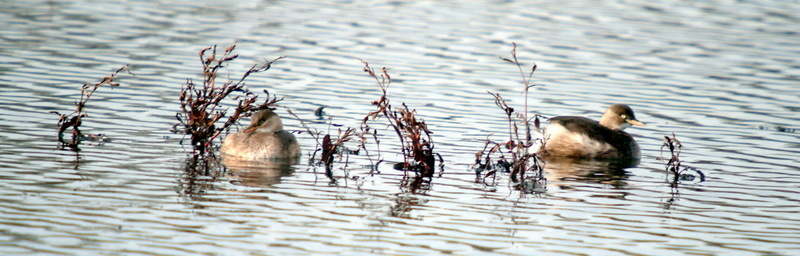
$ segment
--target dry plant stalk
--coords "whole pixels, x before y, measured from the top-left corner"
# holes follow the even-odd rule
[[[420,177],[432,177],[435,171],[436,159],[440,159],[440,169],[443,169],[443,160],[439,154],[434,152],[434,143],[431,136],[432,132],[428,128],[426,123],[422,120],[417,118],[415,110],[410,110],[406,104],[402,102],[402,107],[398,110],[394,110],[391,105],[387,96],[387,90],[391,83],[391,79],[385,67],[381,69],[380,75],[373,70],[365,60],[360,61],[365,65],[363,70],[375,79],[382,91],[382,97],[378,100],[371,103],[378,109],[367,114],[362,121],[362,134],[369,134],[370,127],[366,124],[370,119],[374,120],[378,118],[385,117],[398,136],[402,146],[402,153],[404,157],[403,170],[417,170]]]
[[[245,88],[245,79],[252,74],[269,70],[274,62],[286,56],[282,56],[263,64],[255,64],[237,80],[228,80],[221,85],[217,84],[218,75],[221,69],[225,67],[227,63],[236,59],[239,54],[232,54],[237,44],[231,44],[218,56],[216,45],[200,50],[199,55],[203,70],[203,82],[202,86],[196,84],[190,79],[183,85],[179,99],[181,103],[181,112],[175,115],[179,122],[173,126],[172,132],[186,134],[191,136],[191,143],[196,151],[203,152],[211,148],[210,146],[216,137],[236,122],[240,117],[249,115],[251,111],[258,109],[271,108],[284,98],[271,97],[265,89],[266,99],[260,105],[254,106],[259,96]],[[226,116],[228,109],[220,110],[221,102],[235,92],[240,94],[231,99],[239,101],[233,114],[229,116],[222,126],[218,128],[215,125],[219,120]]]
[[[347,129],[343,131],[339,128],[337,139],[333,141],[330,134],[326,134],[323,138],[321,150],[322,151],[321,158],[322,161],[326,166],[331,167],[336,153],[341,153],[344,143],[352,140],[356,130],[348,127]]]
[[[688,170],[694,170],[700,177],[701,182],[705,180],[705,175],[700,171],[692,167],[683,165],[683,163],[680,159],[680,155],[682,150],[682,144],[676,137],[674,133],[672,133],[672,137],[664,136],[664,141],[660,149],[662,155],[661,159],[663,160],[664,148],[668,149],[670,153],[670,158],[665,165],[665,170],[669,173],[673,174],[673,179],[670,186],[677,187],[679,180],[693,180],[695,176],[685,173]]]
[[[532,76],[538,67],[534,64],[530,71],[526,74],[516,56],[516,44],[512,43],[513,47],[511,52],[512,58],[500,58],[503,60],[515,64],[518,68],[523,81],[524,109],[523,113],[516,113],[514,108],[510,107],[502,96],[498,93],[487,92],[495,98],[495,104],[506,114],[509,128],[508,132],[509,138],[507,142],[497,142],[487,139],[484,148],[476,154],[476,162],[473,166],[480,170],[487,170],[482,179],[496,175],[497,170],[503,170],[511,172],[511,177],[513,181],[524,180],[527,173],[531,172],[535,174],[533,178],[543,181],[543,161],[531,148],[538,144],[541,140],[532,138],[532,125],[536,130],[540,130],[540,115],[529,116],[528,105],[528,95],[529,89],[537,85],[531,83]],[[495,154],[501,154],[495,162],[491,157]],[[520,131],[520,122],[523,127],[524,131]],[[508,152],[510,156],[506,157],[505,152]]]
[[[101,81],[93,84],[87,83],[83,84],[81,91],[81,97],[79,101],[75,102],[76,110],[69,114],[61,114],[56,111],[49,112],[59,115],[58,125],[59,125],[58,137],[59,141],[63,146],[76,147],[80,142],[83,135],[79,128],[81,126],[83,117],[87,117],[86,105],[91,97],[97,89],[104,85],[107,85],[113,88],[119,86],[120,84],[114,81],[122,70],[126,70],[129,74],[134,75],[129,69],[128,65],[125,65],[108,76],[104,77]],[[70,128],[72,129],[71,138],[69,141],[64,140],[63,136],[64,132]]]
[[[330,130],[330,126],[342,126],[332,124],[332,118],[329,118],[329,128],[327,133],[322,137],[323,132],[308,127],[303,120],[294,113],[291,109],[287,108],[287,112],[292,116],[299,121],[309,135],[310,134],[315,140],[317,145],[315,150],[310,153],[309,161],[309,165],[314,164],[317,152],[321,152],[319,163],[322,163],[326,168],[326,173],[332,179],[331,172],[335,158],[338,153],[340,159],[344,153],[357,155],[363,147],[363,143],[358,149],[351,151],[345,149],[344,144],[356,138],[360,138],[364,142],[364,138],[363,134],[357,134],[355,129],[348,127],[346,130],[338,129],[338,133],[334,140]],[[316,116],[321,117],[323,114],[315,113]],[[322,111],[320,107],[316,112]]]

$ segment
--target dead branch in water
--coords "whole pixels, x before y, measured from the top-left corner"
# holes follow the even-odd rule
[[[179,99],[181,103],[181,112],[177,113],[176,117],[179,123],[174,125],[172,132],[190,135],[191,144],[196,152],[206,152],[217,137],[225,130],[235,123],[243,116],[248,116],[255,109],[272,108],[284,98],[272,97],[266,89],[262,91],[266,94],[265,100],[261,104],[255,105],[259,95],[250,91],[245,87],[245,81],[251,74],[268,71],[274,62],[286,57],[282,56],[262,64],[255,64],[237,80],[228,80],[221,85],[217,84],[219,72],[230,62],[239,56],[233,52],[237,44],[232,44],[218,55],[216,45],[202,49],[199,53],[199,58],[203,68],[203,85],[196,84],[190,79],[183,85]],[[234,111],[220,127],[216,126],[217,122],[227,115],[228,109],[219,109],[223,101],[234,93],[238,94],[231,99],[238,102]]]
[[[326,176],[335,182],[332,172],[333,165],[337,156],[345,163],[345,170],[347,165],[347,161],[349,155],[359,155],[362,148],[369,156],[369,152],[364,148],[360,146],[354,150],[350,150],[345,147],[345,143],[352,141],[354,139],[364,140],[364,135],[356,133],[357,130],[352,128],[341,129],[337,129],[338,133],[334,136],[331,130],[331,126],[340,127],[344,125],[333,124],[333,118],[329,118],[329,127],[327,133],[318,130],[307,126],[305,121],[298,116],[287,107],[287,112],[300,122],[306,133],[310,134],[316,142],[316,150],[309,152],[309,166],[314,165],[321,164],[325,166]],[[322,106],[315,111],[315,116],[322,118]],[[319,159],[316,158],[317,153],[321,153]]]
[[[546,182],[543,173],[543,162],[536,152],[534,146],[543,144],[542,139],[534,139],[532,132],[533,127],[540,132],[540,115],[529,116],[528,105],[528,93],[530,88],[537,86],[530,81],[538,66],[534,64],[527,74],[523,71],[522,65],[518,60],[516,53],[516,43],[512,44],[511,58],[500,58],[505,61],[516,65],[520,72],[523,82],[524,106],[522,114],[515,112],[515,108],[511,107],[499,93],[488,92],[494,99],[495,105],[505,112],[508,122],[508,141],[502,142],[496,142],[487,138],[484,148],[476,154],[476,160],[473,166],[479,174],[486,171],[480,179],[484,180],[489,177],[495,177],[498,169],[511,173],[512,180],[516,182],[525,180],[527,174],[532,173],[531,179],[535,180],[535,184]],[[492,159],[494,154],[499,154],[496,160]],[[525,131],[520,131],[520,123]]]
[[[665,148],[669,150],[670,156],[665,165],[665,170],[669,173],[673,174],[673,178],[671,181],[671,187],[677,187],[680,180],[693,180],[696,176],[686,173],[686,171],[691,170],[698,174],[701,182],[705,180],[705,175],[700,171],[695,168],[684,165],[680,158],[680,156],[682,149],[682,144],[676,137],[674,133],[672,133],[672,137],[664,136],[664,141],[660,149],[662,155],[659,160],[664,160],[663,154]]]
[[[392,80],[384,66],[378,74],[374,69],[370,67],[368,62],[361,60],[364,65],[363,70],[376,80],[382,92],[381,98],[371,103],[376,106],[377,110],[369,113],[362,119],[362,134],[370,134],[370,128],[367,122],[373,120],[383,117],[388,121],[390,127],[392,127],[401,143],[401,149],[404,159],[402,166],[403,171],[413,170],[417,172],[420,177],[432,177],[435,171],[436,159],[440,160],[440,169],[443,169],[443,161],[439,154],[434,152],[434,143],[431,136],[432,132],[428,129],[427,124],[416,116],[416,110],[410,110],[404,102],[401,108],[394,110],[387,95],[387,92]]]
[[[61,114],[56,111],[49,112],[59,115],[58,126],[59,124],[58,139],[62,146],[66,146],[74,148],[78,145],[83,138],[93,139],[98,137],[102,140],[104,140],[104,136],[100,135],[83,135],[79,128],[82,124],[82,119],[87,116],[86,105],[97,89],[104,85],[111,87],[121,86],[115,80],[120,72],[125,70],[130,74],[135,76],[130,70],[128,65],[125,65],[108,76],[104,77],[101,81],[93,84],[89,83],[82,84],[80,101],[75,102],[76,110],[69,114]],[[64,131],[72,128],[71,139],[68,141],[63,138]]]

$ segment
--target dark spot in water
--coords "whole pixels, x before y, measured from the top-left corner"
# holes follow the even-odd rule
[[[731,77],[715,75],[709,75],[711,76],[707,76],[707,78],[718,80],[727,81],[734,81],[738,80],[738,79]]]

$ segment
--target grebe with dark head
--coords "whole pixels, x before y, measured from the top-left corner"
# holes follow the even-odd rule
[[[613,104],[607,109],[599,122],[584,117],[568,116],[562,116],[550,118],[550,124],[544,131],[544,144],[538,153],[544,156],[586,158],[637,158],[641,155],[639,148],[633,137],[622,130],[632,125],[643,126],[644,124],[636,119],[633,111],[629,106],[621,104]]]

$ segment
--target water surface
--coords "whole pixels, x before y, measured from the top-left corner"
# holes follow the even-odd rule
[[[648,2],[644,1],[559,2],[501,1],[410,1],[334,2],[228,1],[114,2],[92,1],[3,1],[0,13],[0,127],[2,240],[0,253],[58,255],[266,254],[271,255],[311,254],[380,255],[452,254],[463,255],[794,255],[800,251],[799,155],[800,37],[797,33],[799,6],[793,2],[761,1]],[[253,64],[287,55],[268,72],[250,77],[247,86],[256,91],[268,89],[315,129],[327,131],[330,126],[312,113],[320,106],[326,106],[327,117],[343,127],[357,127],[380,95],[379,87],[362,70],[361,58],[377,68],[387,67],[394,80],[389,91],[393,104],[407,103],[428,123],[446,166],[444,174],[417,190],[410,189],[402,174],[383,163],[374,174],[367,158],[357,155],[335,165],[332,182],[318,166],[309,166],[306,155],[298,164],[225,169],[209,165],[210,173],[197,172],[180,136],[169,132],[179,108],[178,95],[186,79],[200,80],[199,50],[212,45],[227,46],[235,41],[240,58],[225,70],[234,78]],[[528,110],[545,116],[576,115],[598,119],[607,105],[626,102],[648,126],[629,129],[641,146],[643,156],[638,166],[622,170],[599,163],[548,165],[546,187],[531,191],[515,189],[506,173],[491,182],[477,181],[472,164],[485,139],[505,140],[508,122],[487,91],[500,93],[518,110],[523,109],[522,83],[518,69],[498,57],[510,57],[512,41],[518,44],[517,54],[525,65],[538,64]],[[121,75],[121,87],[99,89],[88,105],[83,132],[108,135],[110,143],[82,143],[79,151],[57,147],[55,110],[65,114],[74,109],[82,84],[98,80],[128,63],[136,76]],[[684,180],[673,188],[659,158],[663,137],[674,133],[683,144],[682,161],[706,174],[706,180]],[[390,129],[381,138],[382,157],[389,163],[402,160]],[[297,135],[306,153],[317,144],[308,134]],[[281,111],[286,127],[301,132],[301,123]]]

